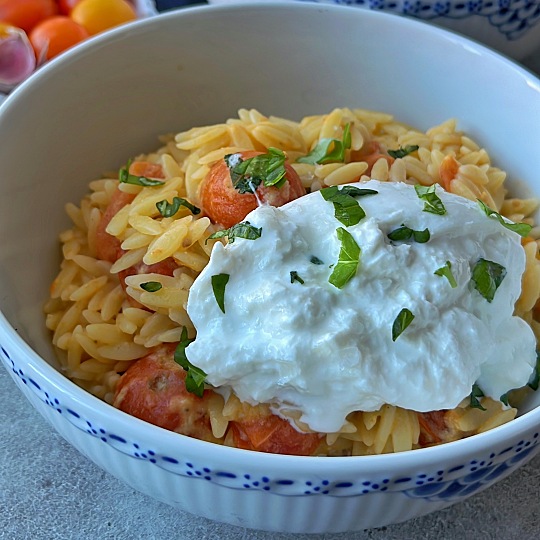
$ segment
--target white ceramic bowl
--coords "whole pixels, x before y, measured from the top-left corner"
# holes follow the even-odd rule
[[[489,148],[497,163],[540,195],[540,187],[534,158],[540,138],[540,81],[503,57],[451,33],[405,18],[376,12],[310,4],[284,4],[280,6],[205,7],[182,10],[135,23],[92,40],[50,64],[18,88],[0,108],[0,229],[3,235],[0,256],[0,356],[20,390],[61,435],[102,468],[144,493],[189,512],[237,525],[279,531],[326,532],[355,530],[398,522],[446,507],[482,490],[508,474],[539,452],[540,413],[538,395],[518,419],[484,434],[442,446],[391,455],[347,458],[312,458],[262,454],[214,445],[168,432],[127,415],[87,394],[55,370],[56,363],[41,310],[59,261],[57,234],[69,224],[62,208],[67,201],[78,201],[92,178],[125,162],[129,156],[155,147],[157,135],[232,117],[240,107],[255,107],[268,114],[297,118],[345,106],[383,110],[423,129],[455,116],[461,127]],[[529,189],[515,183],[513,189],[521,195]]]
[[[460,33],[474,39],[516,59],[521,60],[540,48],[540,0],[307,0],[325,4],[335,4],[388,12],[419,19]],[[209,0],[209,3],[221,4],[242,3],[249,3],[250,0]]]

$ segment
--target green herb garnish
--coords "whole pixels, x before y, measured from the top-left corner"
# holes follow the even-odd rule
[[[484,393],[476,383],[472,385],[472,390],[470,396],[470,407],[479,409],[485,411],[487,408],[483,407],[480,401],[480,398],[484,397]]]
[[[410,154],[419,149],[419,145],[407,145],[405,146],[400,148],[396,150],[388,150],[388,154],[395,159],[403,158],[404,157]]]
[[[244,160],[239,154],[229,154],[224,157],[225,162],[230,170],[231,180],[234,187],[240,194],[249,193],[254,193],[257,188],[262,184],[267,187],[280,187],[286,182],[286,171],[285,166],[286,156],[284,152],[276,148],[270,147],[266,154],[261,154]]]
[[[140,287],[144,290],[151,293],[156,292],[162,289],[162,284],[159,282],[153,281],[148,282],[142,283],[141,282]]]
[[[133,175],[129,173],[129,168],[131,164],[132,160],[129,160],[126,167],[120,169],[119,174],[119,182],[124,183],[147,187],[151,187],[161,185],[163,185],[165,182],[158,180],[148,178],[143,176],[139,176]]]
[[[311,256],[310,261],[312,264],[319,265],[323,265],[324,263],[322,260],[315,256]]]
[[[230,244],[234,243],[236,238],[242,238],[252,240],[261,238],[262,228],[256,228],[246,221],[234,225],[228,229],[218,231],[209,236],[206,241],[210,239],[215,239],[225,237],[227,237]]]
[[[500,401],[506,406],[510,406],[509,403],[509,399],[508,392],[500,396]]]
[[[403,308],[399,313],[393,323],[392,328],[392,341],[396,341],[397,339],[403,332],[411,323],[415,317],[413,313],[407,308]]]
[[[427,187],[416,184],[414,187],[416,191],[418,198],[424,201],[423,211],[439,215],[443,215],[446,214],[446,210],[441,200],[435,192],[436,188],[435,184],[431,186]]]
[[[166,200],[163,200],[156,203],[156,206],[161,215],[166,218],[174,216],[177,213],[181,206],[188,208],[195,216],[201,212],[199,208],[191,204],[190,202],[183,198],[178,197],[174,197],[172,203],[170,203]]]
[[[301,284],[304,284],[305,282],[298,274],[296,271],[291,271],[290,273],[290,277],[291,283],[294,283],[296,281]]]
[[[351,234],[345,229],[340,227],[336,231],[337,236],[341,243],[338,259],[329,278],[329,282],[337,288],[341,289],[356,273],[358,267],[361,250]]]
[[[506,228],[518,234],[523,237],[527,237],[533,227],[525,223],[515,223],[506,221],[500,214],[488,207],[485,203],[478,199],[477,198],[477,203],[483,211],[488,217],[492,217],[498,221],[502,225]]]
[[[356,197],[378,194],[377,191],[369,189],[361,189],[354,186],[343,186],[341,189],[336,186],[320,189],[321,196],[327,201],[332,203],[334,207],[334,212],[335,218],[345,225],[350,227],[357,224],[366,216],[365,212],[356,199]]]
[[[223,273],[211,276],[211,280],[213,292],[217,303],[223,313],[225,313],[224,296],[225,298],[225,289],[230,277],[229,274]]]
[[[538,390],[540,383],[540,351],[537,351],[537,357],[536,364],[530,379],[529,380],[528,385],[531,389],[535,391]]]
[[[183,327],[181,334],[180,341],[174,353],[174,359],[187,373],[185,384],[186,390],[200,397],[203,397],[205,379],[207,375],[203,370],[193,365],[187,358],[185,351],[188,345],[194,341],[194,338],[188,338],[187,327]]]
[[[305,156],[298,158],[296,162],[311,164],[324,164],[334,162],[344,162],[345,158],[345,151],[350,149],[352,141],[350,131],[350,124],[348,123],[344,126],[342,140],[327,138],[322,139],[310,153]]]
[[[497,289],[502,282],[506,274],[506,269],[501,265],[492,261],[480,258],[473,268],[471,280],[476,289],[487,301],[491,303],[495,295]]]
[[[387,236],[390,240],[395,241],[403,241],[411,239],[411,238],[418,243],[426,243],[430,238],[430,233],[427,228],[421,231],[412,229],[404,225],[390,232]]]
[[[446,277],[452,288],[456,288],[457,287],[457,283],[451,269],[451,263],[448,261],[446,261],[445,265],[434,272],[434,274],[439,276],[442,277]]]

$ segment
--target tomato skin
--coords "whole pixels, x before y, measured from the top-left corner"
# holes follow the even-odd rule
[[[36,25],[29,34],[29,38],[35,52],[37,58],[43,58],[44,54],[47,61],[69,48],[89,37],[87,30],[68,17],[59,15],[45,19]]]
[[[315,433],[302,433],[298,431],[287,421],[273,414],[256,417],[251,417],[237,421],[231,422],[234,443],[237,448],[259,451],[267,453],[308,456],[313,454],[321,442],[320,436]]]
[[[0,21],[6,22],[22,29],[28,33],[39,21],[57,14],[57,6],[54,0],[0,0]]]
[[[212,434],[208,412],[208,401],[211,396],[211,391],[205,391],[202,398],[187,391],[185,385],[186,371],[174,361],[175,344],[167,344],[156,347],[151,353],[132,364],[119,380],[115,393],[113,405],[124,412],[165,429],[204,440],[216,441]]]
[[[69,15],[77,3],[78,3],[82,0],[57,0],[59,8],[60,13],[64,14],[65,15]]]
[[[125,0],[79,0],[70,13],[70,17],[76,22],[87,29],[90,34],[94,35],[103,31],[136,19],[136,12],[129,2]]]
[[[248,193],[241,194],[233,187],[228,167],[224,160],[220,160],[213,165],[202,184],[200,194],[201,204],[204,211],[214,223],[218,223],[228,228],[242,221],[248,213],[257,208],[258,204],[257,198],[254,194]],[[256,191],[260,200],[274,206],[280,206],[300,197],[306,193],[299,177],[292,167],[286,163],[285,167],[287,180],[281,188],[259,186]],[[262,152],[254,151],[244,151],[240,153],[244,160],[262,154]]]

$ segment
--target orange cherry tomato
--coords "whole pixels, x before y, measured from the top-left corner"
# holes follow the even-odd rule
[[[0,20],[22,29],[28,32],[40,21],[57,13],[57,6],[54,0],[0,0]]]
[[[69,15],[77,3],[78,3],[82,0],[57,0],[57,1],[59,8],[60,13],[64,14],[65,15]]]
[[[219,160],[210,170],[202,184],[200,194],[201,204],[205,212],[214,223],[218,223],[228,228],[242,221],[246,215],[258,206],[258,197],[261,201],[273,206],[281,206],[305,194],[305,190],[298,175],[290,165],[285,164],[287,182],[279,188],[260,185],[256,190],[257,196],[251,193],[240,194],[234,187],[232,183],[229,170],[224,160]],[[255,151],[245,151],[240,153],[244,160],[263,153]]]
[[[136,13],[133,7],[125,0],[80,0],[71,11],[70,16],[74,21],[86,28],[88,32],[92,35],[136,19]]]
[[[28,36],[38,59],[44,57],[48,60],[59,54],[69,48],[89,37],[88,31],[68,17],[64,16],[55,16],[46,19],[37,24],[32,30]]]

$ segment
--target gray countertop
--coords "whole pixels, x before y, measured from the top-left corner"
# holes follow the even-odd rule
[[[474,538],[506,540],[536,538],[540,537],[540,455],[509,477],[471,499],[442,511],[401,524],[356,533],[317,535],[295,535],[259,532],[217,523],[176,510],[137,492],[101,470],[62,439],[27,402],[4,369],[0,370],[0,538],[9,540],[30,539],[40,540],[73,539],[171,539],[200,540],[210,538],[230,540],[250,539],[257,540],[334,540],[347,538],[353,540],[457,539],[466,540]],[[540,73],[540,51],[523,62],[526,67]]]

